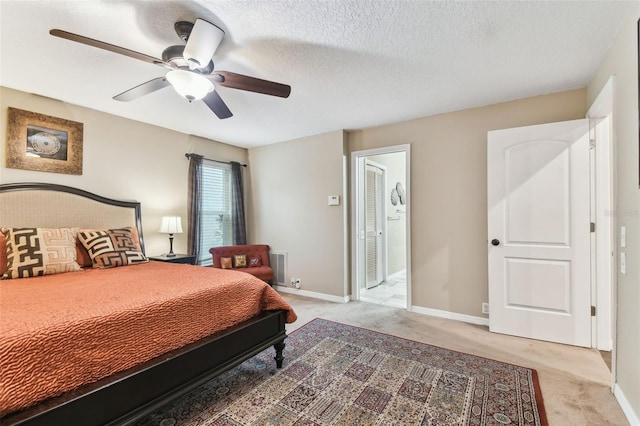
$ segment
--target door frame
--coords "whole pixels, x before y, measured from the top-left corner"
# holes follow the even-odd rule
[[[405,252],[407,297],[406,304],[406,310],[410,312],[412,308],[411,273],[411,211],[410,160],[410,144],[403,144],[351,152],[351,168],[350,172],[351,186],[351,205],[350,209],[351,221],[351,300],[360,300],[360,284],[364,275],[361,261],[364,248],[360,238],[359,219],[363,208],[362,203],[361,185],[363,177],[364,161],[366,157],[383,154],[389,154],[401,152],[405,152],[406,212],[406,243]]]
[[[616,272],[617,262],[617,247],[616,240],[617,220],[614,211],[616,193],[615,158],[615,149],[613,129],[613,103],[615,76],[610,77],[589,108],[586,116],[590,121],[590,126],[595,143],[595,157],[593,175],[594,187],[591,192],[595,199],[594,214],[592,221],[596,223],[595,247],[592,262],[595,266],[595,273],[592,277],[592,303],[596,308],[596,316],[592,323],[592,347],[602,350],[611,350],[611,387],[614,388],[616,379],[616,358],[617,278]]]
[[[387,234],[387,223],[386,219],[387,215],[387,210],[385,194],[387,193],[387,167],[365,157],[365,169],[367,165],[380,169],[382,172],[383,180],[384,184],[377,195],[381,196],[382,208],[381,216],[382,224],[381,228],[383,233],[381,241],[381,263],[378,265],[381,269],[382,280],[387,281],[388,271]],[[367,283],[365,278],[365,288],[367,288]]]

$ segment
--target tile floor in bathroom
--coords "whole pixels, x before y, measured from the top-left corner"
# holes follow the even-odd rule
[[[386,281],[373,288],[360,290],[360,301],[379,304],[401,308],[406,308],[406,299],[407,295],[406,282],[406,270],[403,270],[388,276]]]

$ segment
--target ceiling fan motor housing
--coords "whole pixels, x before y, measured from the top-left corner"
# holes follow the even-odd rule
[[[162,60],[178,68],[183,69],[189,69],[189,63],[185,59],[183,54],[185,47],[184,45],[174,45],[166,48],[162,53]],[[210,74],[214,69],[214,64],[212,60],[210,60],[209,63],[204,66],[198,68],[193,71],[198,71],[202,74]]]
[[[170,46],[165,49],[162,53],[162,60],[178,67],[187,67],[188,65],[187,61],[183,58],[184,45],[173,45],[175,46]]]

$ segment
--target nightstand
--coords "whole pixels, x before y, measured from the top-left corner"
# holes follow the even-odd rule
[[[149,259],[152,260],[172,263],[185,264],[191,264],[191,265],[195,264],[195,255],[181,254],[176,254],[175,256],[169,257],[165,254],[161,255],[155,256],[149,256]]]

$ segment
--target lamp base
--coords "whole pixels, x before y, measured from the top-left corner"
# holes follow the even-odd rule
[[[170,251],[169,252],[166,256],[167,257],[175,257],[176,255],[173,251],[173,234],[169,234],[170,247]]]

